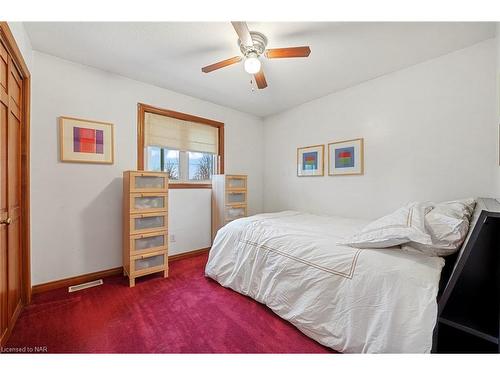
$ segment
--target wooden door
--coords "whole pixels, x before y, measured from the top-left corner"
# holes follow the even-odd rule
[[[10,323],[19,312],[22,305],[21,232],[21,134],[22,78],[5,47],[0,40],[0,339],[4,336],[8,329]]]

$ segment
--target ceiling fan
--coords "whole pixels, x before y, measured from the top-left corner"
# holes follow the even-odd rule
[[[203,67],[202,72],[207,73],[239,62],[244,58],[244,68],[246,72],[253,75],[258,88],[263,89],[267,87],[267,83],[263,72],[261,63],[259,57],[264,54],[268,59],[281,58],[285,58],[308,57],[311,52],[309,46],[270,49],[266,49],[267,43],[267,39],[265,35],[259,32],[249,30],[246,22],[231,22],[239,38],[238,43],[243,56],[237,56]]]

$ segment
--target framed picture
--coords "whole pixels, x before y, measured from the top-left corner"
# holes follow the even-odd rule
[[[312,146],[300,148],[297,149],[297,176],[301,177],[306,176],[324,176],[324,145],[315,145],[317,146]]]
[[[364,171],[364,147],[363,138],[359,138],[350,140],[330,143],[328,145],[328,158],[329,170],[328,172],[330,176],[339,175],[363,175]]]
[[[107,164],[113,164],[114,160],[114,127],[112,123],[93,121],[67,117],[59,117],[60,135],[60,160],[64,162],[98,163]]]

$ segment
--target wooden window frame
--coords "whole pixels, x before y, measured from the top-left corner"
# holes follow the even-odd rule
[[[22,219],[20,224],[21,236],[21,278],[22,282],[21,291],[23,304],[27,305],[31,303],[32,288],[31,285],[31,264],[30,233],[30,105],[31,75],[7,22],[3,21],[0,24],[0,37],[11,56],[12,60],[21,74],[23,87],[23,94],[21,110],[21,181],[21,215]]]
[[[218,174],[224,174],[224,123],[205,118],[179,112],[156,107],[142,103],[138,103],[137,139],[137,170],[144,170],[145,164],[144,156],[145,142],[145,113],[151,113],[186,121],[198,123],[218,128],[218,154],[219,158],[218,163]],[[185,183],[169,183],[169,189],[211,189],[212,185],[208,183],[183,182]]]

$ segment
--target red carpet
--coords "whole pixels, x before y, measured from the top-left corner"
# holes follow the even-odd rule
[[[304,335],[289,323],[281,319],[265,306],[220,285],[214,281],[204,277],[204,268],[207,258],[206,254],[172,262],[168,280],[155,275],[136,280],[136,288],[129,288],[126,278],[117,276],[104,279],[105,285],[69,294],[63,289],[35,295],[32,304],[23,311],[8,342],[8,347],[25,347],[46,346],[49,353],[317,353],[333,352]]]

